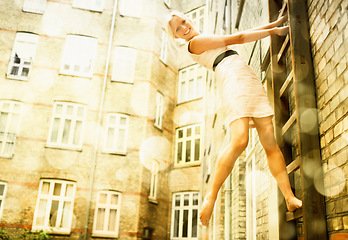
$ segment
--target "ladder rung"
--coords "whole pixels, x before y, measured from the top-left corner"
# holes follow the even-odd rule
[[[289,39],[290,41],[289,34],[287,34],[285,39],[279,52],[277,56],[277,62],[279,63],[282,58],[285,54],[285,52],[289,44]]]
[[[302,209],[303,208],[298,208],[300,209],[297,209],[293,212],[287,212],[286,215],[286,221],[292,221],[296,219],[301,218],[303,216]]]
[[[283,16],[285,10],[287,6],[287,1],[284,1],[283,5],[280,11],[279,10],[278,19]]]
[[[299,169],[300,165],[300,158],[298,157],[288,165],[287,165],[286,169],[287,167],[287,172],[288,174],[292,174],[294,172],[298,169]]]
[[[282,128],[282,135],[284,136],[285,134],[290,128],[296,120],[296,111],[294,111],[294,112],[288,120],[284,125]]]
[[[293,78],[293,70],[292,70],[287,77],[285,81],[280,89],[280,97],[282,97],[285,91],[289,85]]]

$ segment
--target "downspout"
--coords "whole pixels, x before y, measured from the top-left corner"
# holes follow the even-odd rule
[[[84,239],[87,240],[88,226],[91,205],[93,192],[94,180],[95,171],[97,159],[99,140],[100,133],[101,129],[102,115],[106,89],[108,71],[109,69],[109,65],[111,53],[112,44],[113,40],[114,30],[116,15],[117,10],[118,0],[115,0],[114,5],[112,17],[112,22],[110,30],[109,42],[108,47],[106,61],[106,65],[104,74],[104,78],[100,106],[99,110],[97,126],[97,130],[95,142],[94,146],[93,163],[90,176],[90,185],[89,198],[86,218],[86,222],[84,234]]]

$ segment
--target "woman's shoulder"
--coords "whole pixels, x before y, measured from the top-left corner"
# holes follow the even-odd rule
[[[193,37],[189,42],[189,46],[188,48],[190,53],[198,55],[201,54],[206,51],[211,50],[216,51],[216,49],[226,48],[227,46],[224,42],[220,35],[212,34],[200,34],[200,35]]]

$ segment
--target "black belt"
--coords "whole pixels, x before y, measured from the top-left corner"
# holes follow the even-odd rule
[[[238,56],[238,53],[236,51],[232,50],[228,50],[224,52],[219,55],[215,60],[213,64],[213,71],[215,71],[215,69],[220,62],[226,57],[228,57],[228,56],[237,54]]]

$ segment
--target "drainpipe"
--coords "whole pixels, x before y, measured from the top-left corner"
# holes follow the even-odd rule
[[[102,92],[101,100],[100,105],[98,117],[97,128],[96,140],[95,141],[94,148],[93,163],[90,176],[91,181],[90,182],[90,188],[88,205],[86,218],[86,222],[84,234],[84,239],[87,240],[88,226],[91,205],[93,192],[94,180],[95,171],[97,159],[99,140],[100,133],[101,129],[101,125],[103,109],[105,94],[106,90],[107,78],[111,53],[112,44],[113,40],[114,30],[116,15],[117,10],[118,0],[114,0],[114,5],[112,17],[112,22],[110,30],[109,42],[108,47],[106,61],[106,65],[104,74],[104,78]]]

